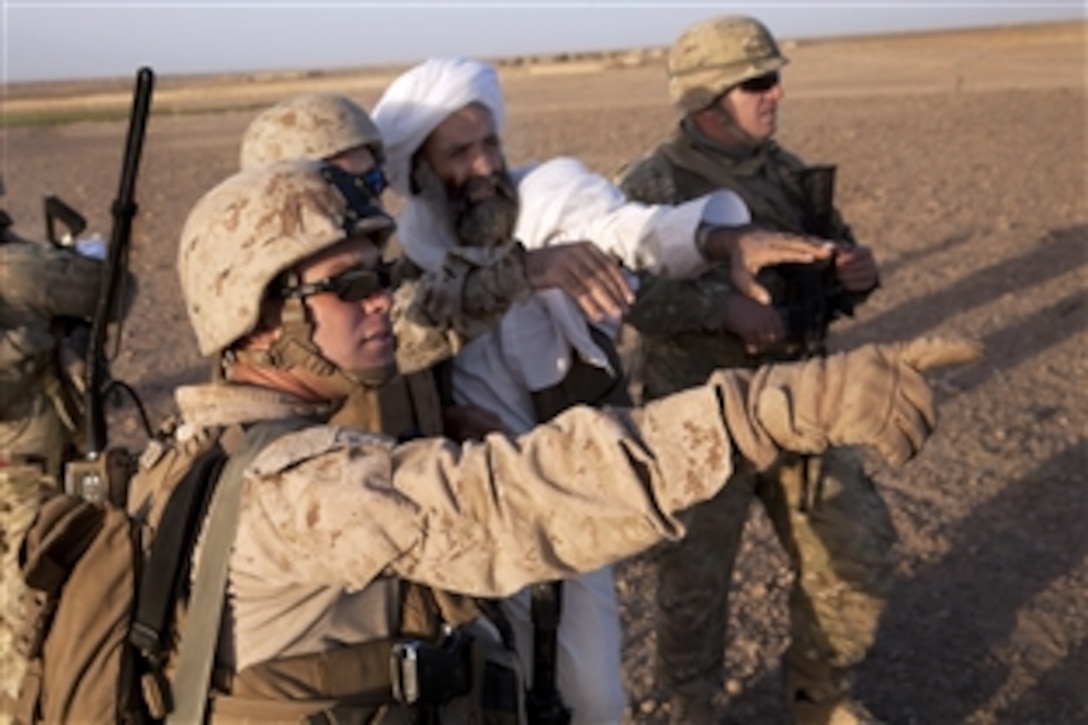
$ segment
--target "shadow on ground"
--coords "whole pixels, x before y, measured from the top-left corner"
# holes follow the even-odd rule
[[[1075,547],[1069,547],[1068,531],[1083,527],[1088,518],[1088,498],[1084,494],[1087,444],[1082,443],[1063,452],[974,509],[959,525],[947,555],[898,585],[890,597],[874,651],[859,674],[857,692],[876,712],[891,723],[960,723],[989,701],[1009,676],[1008,668],[992,654],[996,649],[1017,647],[1015,632],[1021,610],[1050,585],[1082,564],[1088,552],[1088,537],[1081,537]],[[1083,722],[1088,713],[1083,702],[1062,701],[1049,698],[1048,693],[1064,687],[1072,679],[1084,683],[1084,643],[1050,671],[1009,712],[1046,712],[1050,722]],[[978,617],[980,602],[985,602],[986,618]],[[1038,656],[1031,643],[1023,657]],[[1015,716],[1005,722],[1028,722]]]

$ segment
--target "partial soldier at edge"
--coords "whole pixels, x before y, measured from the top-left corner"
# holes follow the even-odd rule
[[[73,457],[82,432],[84,409],[81,395],[87,330],[95,315],[104,265],[102,260],[79,253],[76,248],[32,241],[15,232],[13,220],[0,207],[0,722],[4,722],[12,701],[17,696],[25,661],[14,645],[23,624],[22,585],[17,557],[22,536],[34,517],[43,497],[60,489],[64,462]],[[130,278],[124,283],[133,291],[135,281]],[[4,188],[0,179],[0,198]]]

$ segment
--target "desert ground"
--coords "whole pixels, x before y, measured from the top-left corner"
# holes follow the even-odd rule
[[[898,578],[871,656],[859,669],[856,694],[889,723],[1088,723],[1088,381],[1086,79],[1086,24],[1079,23],[789,43],[779,140],[808,161],[838,163],[837,203],[861,240],[876,249],[884,287],[832,336],[837,349],[932,334],[962,334],[986,343],[983,362],[932,376],[941,401],[939,431],[918,458],[896,471],[869,460],[900,533]],[[132,265],[140,280],[139,297],[125,329],[113,372],[136,387],[156,419],[171,413],[170,389],[206,375],[181,303],[174,269],[175,245],[186,213],[198,196],[236,168],[239,135],[258,107],[304,89],[339,89],[370,108],[395,69],[367,71],[160,79],[141,168]],[[510,113],[505,145],[513,164],[560,155],[576,156],[606,175],[668,135],[677,119],[667,102],[659,52],[507,62],[501,68]],[[4,203],[25,236],[41,232],[41,197],[55,192],[88,215],[91,229],[108,235],[126,123],[111,121],[12,127],[3,130],[2,169],[9,193]],[[785,645],[785,594],[791,576],[762,513],[754,506],[738,571],[725,685],[717,705],[721,722],[777,723],[785,716],[777,694],[777,657]],[[664,723],[668,699],[654,682],[652,608],[654,581],[651,556],[622,563],[617,572],[626,634],[624,654],[633,723]],[[29,110],[127,104],[128,81],[9,86],[0,107],[7,118]],[[134,415],[123,410],[112,414],[115,440],[140,442]]]

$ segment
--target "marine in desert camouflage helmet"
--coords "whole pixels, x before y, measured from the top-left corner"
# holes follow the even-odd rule
[[[299,367],[324,378],[324,387],[332,386],[345,393],[358,384],[380,385],[395,373],[395,367],[379,370],[344,370],[324,355],[315,338],[315,326],[306,304],[308,296],[328,292],[345,301],[363,301],[385,290],[388,284],[379,271],[358,270],[313,284],[303,284],[297,268],[307,260],[347,240],[367,237],[380,251],[396,225],[358,176],[323,162],[288,161],[245,170],[224,181],[201,197],[187,218],[179,246],[178,270],[187,311],[203,355],[221,355],[226,362],[253,351],[241,351],[237,344],[267,325],[268,300],[283,300],[278,322],[283,329],[268,349],[249,361],[284,370]]]
[[[243,170],[281,161],[302,159],[313,160],[341,161],[340,157],[360,148],[368,150],[378,165],[384,162],[384,147],[378,130],[366,112],[352,100],[342,95],[327,93],[306,93],[287,99],[261,112],[250,124],[244,133],[240,153],[240,165]]]
[[[790,62],[781,52],[774,38],[766,27],[754,18],[737,14],[713,18],[696,24],[684,31],[670,48],[667,59],[667,69],[670,96],[674,104],[687,113],[701,110],[713,104],[723,93],[744,82],[778,70]]]

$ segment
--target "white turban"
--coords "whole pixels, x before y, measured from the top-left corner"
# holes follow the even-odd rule
[[[409,195],[412,157],[435,129],[451,114],[473,103],[480,103],[490,111],[497,131],[501,132],[504,121],[504,109],[501,89],[495,69],[490,65],[479,61],[456,57],[442,58],[430,58],[402,74],[391,83],[373,109],[372,116],[384,142],[387,156],[386,170],[393,190],[405,197]]]

